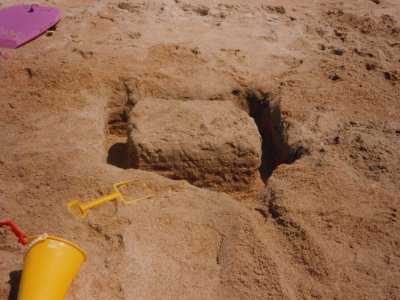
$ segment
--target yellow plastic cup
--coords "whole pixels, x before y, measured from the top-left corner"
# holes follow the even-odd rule
[[[40,236],[33,236],[28,239],[28,243],[34,242],[35,244],[29,249],[24,258],[24,265],[21,278],[18,296],[18,300],[63,300],[67,293],[82,264],[87,258],[86,253],[78,246],[66,240],[52,236],[48,236],[44,239],[36,242],[36,239]]]

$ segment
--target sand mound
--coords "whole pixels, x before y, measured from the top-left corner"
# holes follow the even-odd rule
[[[276,267],[270,256],[267,245],[258,236],[256,228],[260,219],[253,216],[248,209],[244,208],[229,196],[196,188],[186,183],[167,180],[157,176],[141,175],[141,180],[153,188],[155,196],[135,206],[118,205],[117,213],[111,213],[110,207],[103,207],[91,212],[89,219],[89,238],[98,245],[91,252],[91,262],[81,274],[72,295],[77,299],[85,298],[90,290],[94,297],[100,294],[107,299],[115,298],[115,291],[120,290],[119,294],[120,298],[163,298],[167,293],[169,298],[213,298],[226,299],[261,298],[265,296],[283,296],[277,280],[266,280],[276,276]],[[252,282],[260,282],[255,289]],[[252,270],[259,270],[255,274]]]
[[[210,187],[218,187],[224,185],[225,189],[239,189],[247,186],[257,179],[261,160],[261,138],[254,120],[245,112],[235,107],[232,103],[224,101],[202,101],[154,100],[145,100],[138,103],[131,112],[131,129],[128,141],[127,166],[147,170],[153,170],[167,177],[177,179],[184,179],[197,186]]]

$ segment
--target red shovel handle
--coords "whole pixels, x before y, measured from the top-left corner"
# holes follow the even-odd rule
[[[10,220],[11,221],[7,221],[1,222],[0,220],[0,227],[5,225],[10,227],[14,233],[18,238],[18,242],[22,244],[22,245],[26,245],[27,244],[27,240],[26,235],[14,222]]]

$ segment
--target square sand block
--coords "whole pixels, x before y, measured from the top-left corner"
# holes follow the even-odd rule
[[[232,190],[239,189],[255,180],[259,180],[258,168],[261,164],[261,138],[257,127],[253,119],[244,111],[236,107],[229,101],[203,101],[193,100],[189,101],[150,99],[139,101],[133,109],[130,116],[130,133],[128,139],[126,166],[146,170],[151,170],[172,179],[183,179],[195,185],[205,187],[220,187],[224,190]]]

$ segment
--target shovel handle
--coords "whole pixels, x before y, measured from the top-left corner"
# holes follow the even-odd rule
[[[87,210],[100,205],[107,202],[114,200],[122,196],[121,195],[118,191],[117,191],[113,193],[96,199],[92,200],[89,202],[82,205],[84,210]]]
[[[8,221],[0,222],[0,227],[3,226],[9,226],[12,230],[14,234],[18,237],[18,242],[22,244],[22,245],[26,245],[27,243],[27,241],[26,234],[11,220]]]
[[[79,200],[73,200],[67,203],[67,207],[69,208],[72,213],[81,218],[83,218],[87,216],[89,210],[94,207],[98,206],[102,204],[116,199],[120,197],[122,198],[122,196],[117,190],[116,192],[90,201],[86,203],[83,203]]]

